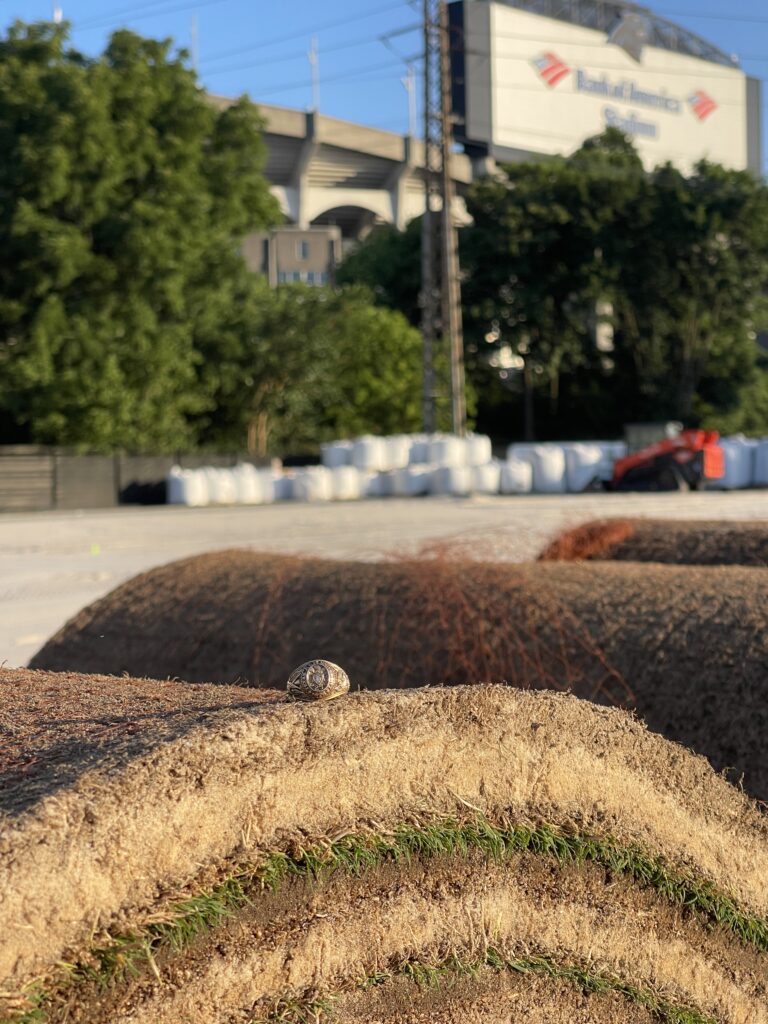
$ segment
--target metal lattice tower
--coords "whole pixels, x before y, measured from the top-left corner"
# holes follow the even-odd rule
[[[438,338],[450,346],[452,421],[454,433],[464,435],[466,423],[463,350],[457,233],[451,217],[454,195],[453,183],[450,172],[450,156],[452,149],[452,126],[449,27],[446,0],[423,0],[424,52],[424,140],[425,210],[422,226],[422,244],[421,261],[422,281],[420,298],[423,347],[423,424],[426,432],[435,430],[435,401],[437,394],[434,363]]]

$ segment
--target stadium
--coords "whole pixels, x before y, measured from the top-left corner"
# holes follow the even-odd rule
[[[695,34],[626,0],[457,0],[449,5],[453,104],[456,140],[463,151],[454,153],[453,174],[459,194],[473,178],[492,170],[496,161],[518,161],[573,152],[587,138],[614,126],[631,136],[647,168],[669,161],[686,171],[702,158],[761,175],[761,97],[759,80],[746,75],[735,58]],[[344,248],[381,223],[401,227],[423,211],[423,150],[420,140],[304,111],[261,104],[268,155],[266,171],[287,223],[269,236],[252,236],[244,250],[251,268],[267,273],[274,283],[295,279],[319,284],[328,279]],[[216,96],[217,105],[230,102]]]
[[[461,0],[450,5],[453,61],[453,104],[457,119],[456,137],[475,161],[489,158],[507,161],[572,152],[587,138],[613,126],[631,136],[647,168],[669,161],[688,171],[700,159],[708,159],[731,168],[761,174],[760,83],[743,72],[737,60],[702,38],[634,3],[616,0]]]

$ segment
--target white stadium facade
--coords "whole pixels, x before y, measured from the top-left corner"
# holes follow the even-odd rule
[[[452,170],[459,194],[474,177],[492,170],[496,162],[526,160],[573,152],[584,140],[613,125],[631,136],[647,168],[669,160],[687,172],[701,158],[761,174],[761,82],[746,75],[735,57],[643,7],[623,0],[457,0],[449,5],[455,138],[463,151],[455,154]],[[261,104],[268,155],[266,172],[286,220],[285,228],[247,240],[245,253],[251,267],[267,273],[273,283],[300,280],[320,284],[330,277],[345,245],[363,237],[376,224],[404,225],[424,210],[423,152],[420,140],[312,113]]]
[[[694,34],[638,5],[620,0],[460,0],[449,5],[452,31],[454,109],[458,117],[457,137],[469,155],[507,161],[574,151],[585,139],[613,125],[632,137],[647,168],[669,160],[687,171],[702,157],[732,168],[761,173],[760,82],[746,75],[733,57]]]

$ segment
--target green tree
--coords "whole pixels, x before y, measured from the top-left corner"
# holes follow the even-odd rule
[[[202,432],[207,443],[248,449],[259,454],[316,449],[320,441],[365,432],[389,433],[417,429],[420,419],[421,354],[419,334],[400,313],[374,306],[369,292],[359,287],[339,290],[295,284],[269,289],[264,279],[257,279],[250,287],[232,294],[228,314],[223,314],[210,338],[211,348],[204,362],[204,377],[214,413],[207,415]]]
[[[533,436],[533,389],[547,390],[547,413],[551,418],[558,413],[562,380],[582,369],[592,375],[604,372],[593,342],[597,303],[612,296],[615,274],[604,254],[621,215],[642,185],[643,169],[636,152],[621,134],[611,129],[598,139],[589,141],[571,157],[504,166],[498,174],[482,179],[469,188],[466,201],[472,224],[462,234],[463,293],[466,338],[478,353],[488,353],[487,345],[509,348],[525,363],[519,378],[526,399],[525,436]],[[478,369],[485,360],[475,359]]]
[[[280,219],[262,172],[265,155],[257,110],[245,100],[219,110],[207,99],[181,54],[173,54],[170,43],[146,40],[124,30],[114,34],[103,55],[90,60],[68,46],[66,26],[16,23],[0,43],[0,363],[0,411],[17,439],[98,448],[169,449],[195,441],[192,425],[208,399],[200,385],[200,340],[209,336],[237,281],[244,290],[246,272],[237,250],[240,236]]]
[[[768,275],[768,188],[747,172],[734,171],[702,161],[688,177],[669,164],[652,171],[628,212],[630,220],[613,240],[610,258],[615,270],[617,364],[627,402],[641,418],[674,418],[696,423],[697,409],[702,403],[713,411],[732,407],[741,388],[754,379],[757,351],[754,339],[758,319],[765,308],[763,293]]]
[[[358,284],[367,287],[378,304],[397,310],[405,315],[411,324],[418,326],[420,322],[419,296],[421,269],[421,218],[414,218],[403,232],[388,224],[375,229],[346,255],[336,273],[336,282],[342,285]]]

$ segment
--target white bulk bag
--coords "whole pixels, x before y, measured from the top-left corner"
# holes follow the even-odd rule
[[[430,452],[430,435],[424,434],[411,434],[410,439],[409,464],[414,465],[423,465],[428,463]]]
[[[614,462],[625,457],[628,453],[628,447],[626,443],[622,441],[614,441],[610,442],[597,442],[603,450],[604,456]]]
[[[386,447],[383,438],[366,435],[355,439],[352,450],[352,464],[359,469],[368,472],[374,472],[384,469],[386,465]]]
[[[469,434],[465,440],[465,444],[467,455],[467,461],[470,466],[485,466],[491,464],[492,460],[492,447],[490,437],[485,435]]]
[[[454,435],[434,435],[430,441],[429,452],[429,461],[438,466],[466,466],[467,454],[466,447],[462,438]]]
[[[410,467],[395,468],[388,474],[389,478],[388,482],[391,487],[391,493],[397,497],[405,497],[409,495],[409,471]]]
[[[258,470],[260,486],[261,503],[273,503],[278,497],[278,481],[282,480],[283,476],[282,471],[271,468],[267,468]]]
[[[509,445],[507,449],[506,456],[507,460],[519,460],[530,461],[533,452],[536,448],[542,446],[532,442],[527,442],[523,443],[514,443]]]
[[[757,441],[738,435],[721,439],[719,443],[724,453],[724,476],[718,480],[713,481],[706,486],[716,489],[723,489],[727,490],[745,488],[752,485],[754,474],[754,458]]]
[[[352,461],[353,442],[345,440],[340,440],[321,445],[321,456],[323,466],[333,469],[338,467],[350,465]]]
[[[166,477],[166,504],[172,504],[187,505],[186,494],[186,486],[185,471],[175,464],[171,468]]]
[[[405,475],[405,492],[408,496],[413,497],[425,495],[429,493],[431,488],[431,479],[434,468],[431,464],[415,464],[402,471]]]
[[[186,470],[174,465],[167,477],[167,503],[194,507],[203,507],[209,504],[209,497],[207,479],[203,470]]]
[[[493,460],[483,465],[471,467],[472,490],[476,493],[483,494],[499,494],[501,471],[501,463],[497,460]]]
[[[517,494],[530,493],[532,489],[532,481],[533,475],[531,463],[526,460],[518,458],[509,458],[501,465],[500,488],[501,494]]]
[[[564,493],[566,489],[565,470],[565,454],[562,447],[551,445],[539,445],[533,449],[530,456],[533,473],[533,490],[537,493]]]
[[[376,486],[379,497],[391,497],[396,496],[396,471],[386,470],[378,473]]]
[[[362,496],[369,498],[377,498],[382,497],[382,490],[379,472],[370,472],[358,471],[360,475]]]
[[[756,442],[754,453],[753,480],[753,485],[759,487],[768,487],[768,438],[763,438]]]
[[[392,435],[383,439],[385,450],[385,464],[384,468],[391,470],[395,470],[407,466],[409,462],[411,446],[410,438],[406,435]]]
[[[312,466],[296,471],[292,486],[292,496],[294,500],[304,502],[318,502],[332,500],[332,482],[331,471],[325,467],[317,466]]]
[[[432,471],[430,481],[430,492],[434,495],[466,496],[472,492],[472,472],[470,467],[463,465],[443,465],[437,467]]]
[[[331,491],[333,500],[358,500],[363,494],[362,474],[356,467],[347,465],[342,465],[329,470],[331,477]]]
[[[584,491],[595,478],[602,479],[603,468],[605,459],[604,450],[600,445],[587,443],[575,443],[564,446],[567,490],[572,493],[578,493]]]
[[[234,479],[236,491],[236,503],[242,505],[260,504],[262,499],[262,484],[261,477],[257,469],[252,464],[245,463],[237,465],[232,472]]]
[[[236,503],[237,491],[235,480],[232,469],[207,467],[202,470],[207,482],[210,505],[231,505]]]

